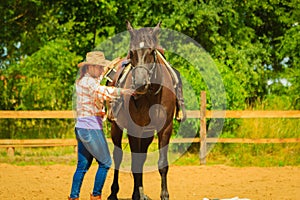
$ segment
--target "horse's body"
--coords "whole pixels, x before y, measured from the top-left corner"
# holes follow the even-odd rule
[[[143,28],[136,30],[132,28],[129,22],[127,22],[127,28],[131,36],[129,56],[132,68],[129,72],[125,81],[118,86],[126,88],[132,88],[136,90],[136,96],[124,96],[122,106],[115,115],[116,121],[112,121],[111,128],[111,136],[115,147],[113,153],[113,157],[115,165],[115,170],[113,183],[111,187],[111,194],[109,199],[117,199],[117,194],[119,190],[118,177],[120,164],[122,160],[123,153],[121,148],[122,134],[123,127],[127,129],[128,136],[132,159],[131,160],[131,168],[134,179],[134,185],[132,197],[133,200],[140,200],[141,195],[139,190],[143,185],[143,167],[146,159],[148,148],[152,141],[154,136],[154,131],[157,131],[159,150],[158,170],[161,176],[161,199],[165,200],[169,198],[167,186],[168,160],[167,156],[168,150],[168,146],[173,127],[173,120],[176,103],[176,96],[171,75],[161,59],[157,54],[158,44],[157,40],[160,23],[154,28]]]

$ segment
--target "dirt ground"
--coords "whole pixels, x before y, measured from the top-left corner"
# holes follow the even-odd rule
[[[268,199],[293,200],[300,199],[300,167],[256,168],[258,167],[237,168],[217,165],[219,166],[185,166],[181,167],[175,166],[170,166],[168,178],[168,185],[171,200],[201,200],[204,198],[230,198],[237,197],[242,198],[270,200]],[[75,166],[60,165],[42,166],[15,166],[7,164],[0,164],[0,200],[7,200],[19,199],[28,200],[43,200],[47,199],[52,200],[60,200],[67,199]],[[144,177],[144,186],[145,194],[154,200],[159,200],[160,190],[160,174],[156,171],[146,173]],[[119,199],[126,200],[130,199],[133,186],[133,178],[131,174],[123,172],[120,176],[120,186]],[[81,200],[89,199],[89,193],[92,188],[96,165],[93,165],[90,170],[86,175],[81,192]],[[113,175],[110,169],[103,193],[103,199],[107,199],[109,193]]]

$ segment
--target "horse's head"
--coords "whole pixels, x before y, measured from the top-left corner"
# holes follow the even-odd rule
[[[137,94],[142,94],[146,93],[151,83],[151,78],[155,69],[156,55],[156,49],[158,45],[158,35],[160,28],[160,24],[159,22],[155,28],[148,28],[134,29],[131,25],[127,20],[127,28],[131,36],[129,56],[131,64],[133,68],[132,73],[132,87],[136,90]]]

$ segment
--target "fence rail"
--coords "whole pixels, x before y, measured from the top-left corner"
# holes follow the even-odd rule
[[[63,146],[74,146],[78,145],[76,139],[1,139],[0,142],[0,148],[5,148],[28,147],[42,147]],[[300,138],[270,138],[256,139],[234,138],[207,138],[206,142],[209,143],[234,143],[253,144],[276,143],[298,143],[300,142]],[[171,139],[170,143],[197,143],[201,142],[201,138],[182,138],[178,139]],[[128,143],[128,139],[123,139],[122,143]],[[158,143],[158,139],[154,139],[152,143]],[[106,140],[111,143],[113,141],[109,138]]]
[[[191,138],[171,139],[171,143],[200,143],[200,164],[206,164],[206,148],[207,143],[249,143],[253,144],[272,143],[300,143],[300,138],[262,138],[258,139],[240,138],[207,138],[206,133],[206,119],[209,118],[300,118],[300,110],[276,111],[254,111],[250,110],[236,111],[226,110],[222,111],[214,110],[206,110],[206,93],[201,91],[201,105],[200,110],[187,110],[187,118],[200,118],[200,138]],[[0,148],[7,148],[9,153],[13,155],[15,147],[40,147],[63,146],[76,146],[77,144],[76,139],[26,139],[22,140],[6,139],[0,139]],[[32,118],[43,119],[70,119],[75,117],[74,111],[0,111],[0,119],[13,119],[17,118],[26,119]],[[107,140],[111,143],[111,139]]]
[[[260,111],[254,110],[248,111],[242,110],[244,111],[237,111],[227,110],[221,111],[213,110],[215,111],[206,110],[205,118],[300,118],[300,110],[286,111]],[[12,119],[16,118],[25,119],[27,118],[46,119],[46,118],[51,119],[59,118],[64,119],[68,119],[75,118],[75,112],[67,110],[65,111],[0,111],[0,118]],[[201,118],[199,110],[187,110],[187,118]]]

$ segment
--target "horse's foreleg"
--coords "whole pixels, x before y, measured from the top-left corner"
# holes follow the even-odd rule
[[[115,169],[114,170],[114,177],[113,182],[111,186],[111,193],[109,197],[108,196],[108,200],[117,200],[117,194],[119,191],[119,185],[118,181],[119,177],[119,172],[120,166],[123,156],[123,152],[121,147],[122,137],[122,131],[118,128],[114,128],[116,127],[112,126],[112,139],[114,144],[113,157]]]
[[[166,146],[159,150],[159,158],[158,165],[159,171],[161,178],[161,194],[160,196],[162,200],[167,200],[169,199],[169,195],[167,187],[167,175],[169,167],[168,168],[168,163],[167,154],[168,150],[167,146]]]
[[[123,156],[123,151],[118,147],[114,147],[113,154],[113,159],[115,164],[114,175],[113,182],[111,186],[111,193],[109,197],[107,198],[110,200],[117,200],[117,194],[119,191],[119,185],[118,181],[119,177],[119,170],[120,166]]]
[[[153,136],[149,138],[143,138],[129,137],[129,141],[132,153],[131,154],[131,169],[133,174],[134,180],[134,185],[132,197],[133,200],[139,200],[141,199],[140,192],[140,187],[143,187],[143,167],[147,157],[147,151],[149,146],[153,139]]]
[[[172,124],[170,124],[170,125],[164,132],[160,132],[158,136],[159,136],[159,157],[158,164],[159,172],[161,176],[161,196],[160,194],[161,200],[169,200],[169,195],[167,185],[167,175],[169,167],[168,160],[168,146],[172,129]]]

